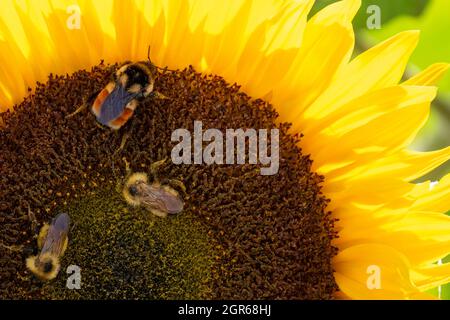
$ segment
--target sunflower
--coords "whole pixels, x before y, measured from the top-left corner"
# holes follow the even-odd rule
[[[450,148],[429,152],[415,152],[408,150],[408,146],[427,119],[431,102],[436,96],[436,83],[449,66],[443,63],[435,64],[404,82],[400,82],[408,60],[418,41],[418,31],[402,32],[353,58],[354,37],[352,19],[361,5],[359,0],[344,0],[329,5],[308,19],[314,0],[286,1],[94,1],[56,1],[22,1],[3,3],[0,23],[0,111],[5,111],[24,100],[33,89],[37,91],[50,74],[64,75],[95,66],[102,60],[108,66],[125,61],[146,61],[147,48],[151,45],[151,58],[154,64],[176,70],[190,66],[203,74],[219,75],[229,83],[237,83],[247,96],[271,103],[279,116],[276,120],[277,124],[290,123],[289,135],[302,134],[291,149],[309,155],[312,160],[310,178],[321,184],[321,192],[328,199],[305,197],[309,209],[318,206],[321,219],[336,250],[307,241],[301,243],[313,250],[328,250],[321,258],[329,258],[338,291],[331,282],[326,289],[341,298],[362,299],[424,299],[429,297],[425,291],[450,281],[450,264],[436,263],[450,253],[450,217],[445,216],[450,198],[450,176],[446,175],[436,184],[429,181],[417,185],[411,182],[450,159]],[[156,223],[184,225],[177,229],[187,237],[198,226],[187,217],[185,223],[175,220]],[[220,249],[199,245],[198,249],[204,256],[217,255]],[[203,271],[193,270],[195,280],[216,276]],[[172,275],[162,271],[154,276],[166,277],[170,288]],[[74,211],[94,205],[87,203],[76,203]],[[202,230],[193,242],[204,244]],[[137,230],[148,232],[152,225],[141,225]],[[92,73],[106,73],[104,67],[95,67]],[[208,266],[212,263],[208,257],[198,263]],[[319,292],[325,284],[319,281],[320,286],[308,289]],[[75,73],[74,79],[83,79],[84,73]],[[164,242],[162,233],[156,229],[157,238]],[[193,258],[188,256],[182,263],[191,264]],[[188,77],[192,71],[186,70],[184,76]],[[271,113],[262,107],[261,112]],[[126,232],[126,237],[136,236]]]

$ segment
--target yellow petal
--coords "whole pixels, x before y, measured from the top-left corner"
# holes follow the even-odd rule
[[[347,177],[356,177],[365,179],[378,177],[381,180],[383,176],[387,178],[390,177],[395,177],[404,181],[411,181],[421,177],[432,170],[436,168],[450,159],[450,147],[439,150],[428,152],[419,152],[407,150],[401,150],[398,152],[385,156],[375,160],[371,157],[363,164],[363,158],[360,158],[361,161],[355,161],[360,154],[355,155],[355,160],[351,161],[343,162],[339,165],[333,166],[329,164],[323,166],[317,169],[322,173],[326,175],[328,179],[327,181],[340,180]],[[381,151],[382,149],[375,149]]]
[[[396,250],[388,246],[373,244],[364,244],[351,247],[342,251],[334,258],[335,276],[336,281],[342,291],[348,296],[353,299],[402,299],[411,297],[411,295],[418,292],[411,281],[409,271],[410,265],[406,258]],[[377,275],[379,275],[379,287],[377,287]]]
[[[450,282],[450,263],[439,265],[434,265],[430,267],[422,268],[418,269],[414,269],[412,274],[412,278],[415,284],[419,289],[423,291],[428,290],[447,283]]]
[[[394,85],[398,83],[402,76],[410,55],[417,44],[419,35],[418,31],[409,31],[400,33],[361,54],[346,66],[342,68],[326,91],[321,95],[319,99],[305,111],[304,118],[320,119],[324,116],[337,110],[344,104],[353,99],[367,92],[381,88]]]
[[[307,24],[302,44],[297,56],[283,79],[274,90],[274,104],[278,105],[281,119],[282,120],[295,118],[303,112],[304,108],[313,102],[329,84],[335,73],[341,65],[347,62],[350,58],[354,43],[354,36],[351,21],[361,2],[349,0],[337,2],[325,8],[314,16]]]
[[[436,185],[435,183],[431,184],[429,181],[418,185],[413,189],[410,195],[416,200],[411,209],[418,210],[440,212],[444,213],[450,210],[450,174],[446,174]]]
[[[398,86],[388,87],[372,91],[350,101],[344,105],[338,110],[332,114],[323,118],[314,125],[309,126],[304,130],[305,135],[310,134],[312,130],[318,131],[320,130],[326,134],[338,136],[357,128],[363,126],[370,121],[386,113],[397,109],[432,101],[436,95],[436,88],[432,87],[408,86]]]
[[[450,217],[440,213],[426,212],[410,212],[406,213],[388,216],[377,216],[375,212],[364,217],[360,216],[343,219],[340,225],[344,226],[340,232],[341,238],[336,240],[336,244],[341,248],[345,248],[369,242],[375,242],[389,246],[397,250],[409,258],[410,263],[416,266],[421,266],[429,264],[441,259],[450,254]]]
[[[412,77],[403,83],[405,85],[414,85],[431,86],[436,84],[442,77],[448,69],[450,65],[445,63],[437,63],[432,65],[423,71],[416,75]]]
[[[335,142],[327,147],[314,146],[310,147],[318,151],[313,152],[314,158],[316,162],[316,168],[320,168],[323,164],[327,163],[330,153],[333,153],[333,161],[340,162],[357,158],[357,154],[354,150],[373,146],[379,148],[373,149],[377,152],[369,152],[369,157],[371,153],[374,159],[399,150],[411,144],[417,133],[427,120],[429,113],[429,102],[420,104],[414,105],[387,113],[345,134],[338,138],[328,135],[330,138],[326,140]],[[399,119],[408,119],[408,121],[399,121]],[[361,155],[367,160],[367,154]]]
[[[336,205],[342,205],[343,202],[352,202],[361,203],[367,205],[375,205],[386,204],[394,201],[399,206],[406,205],[412,201],[410,199],[406,199],[406,195],[413,189],[414,186],[399,179],[392,178],[383,180],[375,178],[369,179],[360,178],[359,180],[357,176],[352,179],[346,179],[344,184],[342,181],[325,181],[323,189],[336,204],[330,204],[330,208],[332,208]],[[405,196],[404,202],[400,201],[400,198]]]
[[[312,6],[313,1],[305,1],[294,5],[289,6],[281,16],[273,18],[260,26],[249,38],[246,46],[239,60],[238,65],[240,83],[246,91],[257,97],[264,97],[268,92],[272,91],[290,69],[300,46],[302,41],[308,13]],[[271,78],[271,82],[266,80]]]

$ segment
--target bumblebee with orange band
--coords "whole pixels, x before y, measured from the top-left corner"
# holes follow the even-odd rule
[[[144,63],[139,62],[126,64],[119,68],[115,74],[115,81],[108,83],[104,89],[102,89],[95,99],[92,105],[92,111],[96,117],[98,122],[115,130],[123,126],[132,116],[139,102],[150,95],[153,91],[154,83],[154,79],[150,68]]]
[[[120,67],[114,74],[114,79],[110,82],[101,90],[90,98],[86,103],[71,114],[65,118],[69,118],[81,111],[89,104],[92,112],[96,117],[97,121],[101,124],[115,130],[119,129],[131,118],[139,103],[147,97],[152,97],[162,99],[167,99],[164,95],[154,91],[154,72],[156,72],[157,67],[152,64],[150,60],[145,62],[126,63]]]

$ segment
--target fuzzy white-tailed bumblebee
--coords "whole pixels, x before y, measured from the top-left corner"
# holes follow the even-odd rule
[[[144,173],[133,173],[128,179],[123,190],[124,197],[128,203],[134,206],[142,206],[155,215],[161,217],[165,217],[169,214],[175,214],[180,212],[183,210],[184,204],[178,192],[173,188],[168,185],[157,182],[149,183],[148,176]]]
[[[44,224],[39,233],[38,240],[38,248],[40,251],[37,255],[31,256],[26,259],[26,265],[29,270],[42,280],[50,280],[55,278],[59,272],[60,268],[60,260],[68,246],[68,236],[70,221],[68,214],[64,213],[60,213],[52,220],[50,224]]]

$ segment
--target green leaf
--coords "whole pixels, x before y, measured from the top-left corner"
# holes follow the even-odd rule
[[[450,43],[448,40],[448,33],[450,29],[450,21],[449,17],[450,7],[450,1],[446,0],[430,0],[422,13],[417,16],[411,16],[406,14],[411,12],[411,8],[404,4],[405,13],[394,17],[386,23],[383,15],[390,17],[389,11],[381,10],[382,18],[382,25],[380,30],[370,30],[363,28],[359,30],[357,40],[366,43],[374,44],[386,39],[404,30],[420,30],[421,34],[419,43],[416,49],[410,58],[410,62],[408,67],[410,71],[417,72],[424,69],[430,65],[437,62],[450,62]],[[420,132],[412,148],[418,150],[435,150],[449,145],[450,129],[450,110],[449,106],[450,96],[450,72],[447,72],[439,83],[439,97],[441,100],[441,104],[433,104],[430,120],[425,127]],[[450,160],[427,176],[427,177],[436,180],[450,171]],[[401,2],[396,0],[390,2],[394,3]],[[416,0],[410,2],[416,4]],[[362,7],[360,11],[365,11]]]
[[[441,287],[441,299],[446,300],[450,300],[450,283],[447,284],[442,286]],[[443,259],[443,263],[450,263],[450,255]]]
[[[354,27],[357,29],[366,27],[366,20],[368,16],[367,11],[367,7],[371,5],[375,5],[379,6],[382,13],[382,23],[386,23],[393,18],[399,15],[411,15],[415,16],[421,14],[429,1],[427,0],[362,0],[361,7],[354,20]],[[310,16],[314,15],[316,13],[321,9],[330,4],[336,2],[336,0],[317,0],[314,5],[311,11]]]
[[[378,42],[396,34],[401,31],[406,30],[417,29],[421,31],[420,41],[410,60],[413,65],[422,70],[434,63],[439,62],[450,62],[450,43],[448,40],[448,33],[450,29],[450,21],[449,17],[450,7],[450,1],[446,0],[432,0],[428,5],[422,15],[417,16],[400,15],[390,20],[388,23],[384,22],[379,30],[372,30],[362,29],[362,34],[369,39],[376,40],[372,42]],[[450,73],[448,73],[439,84],[440,92],[444,92],[450,95]],[[405,3],[404,5],[405,14],[411,10]],[[388,11],[384,12],[382,8],[382,14],[390,15]],[[389,1],[393,3],[404,2],[395,0],[397,1]],[[407,1],[414,3],[416,1]]]
[[[417,16],[421,14],[429,1],[427,0],[363,0],[361,7],[357,15],[354,20],[354,26],[357,28],[366,28],[366,22],[369,15],[367,11],[368,6],[372,5],[376,5],[380,8],[381,14],[381,23],[384,24],[388,23],[391,19],[395,18],[400,15],[413,16]]]

